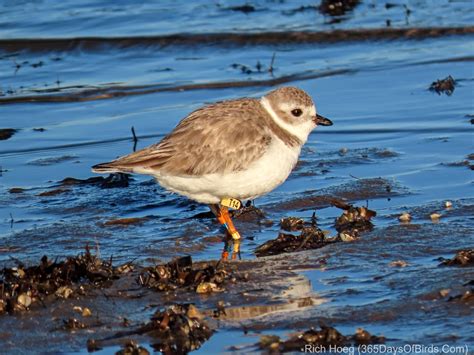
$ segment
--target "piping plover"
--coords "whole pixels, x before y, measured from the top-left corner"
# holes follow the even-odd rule
[[[302,147],[311,131],[318,125],[329,126],[333,124],[330,120],[318,114],[311,98],[305,91],[295,87],[282,87],[270,92],[261,98],[244,98],[219,102],[198,109],[191,113],[178,124],[173,131],[160,142],[138,151],[109,162],[93,166],[93,171],[99,173],[110,173],[119,172],[145,174],[154,176],[160,185],[169,190],[201,203],[209,204],[212,211],[234,240],[240,239],[240,235],[236,229],[229,215],[228,208],[236,208],[240,206],[239,200],[253,199],[270,192],[285,181],[296,164]]]

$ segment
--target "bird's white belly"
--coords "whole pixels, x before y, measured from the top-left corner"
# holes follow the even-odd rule
[[[258,160],[250,164],[247,170],[232,173],[222,174],[217,173],[200,176],[176,176],[163,174],[159,173],[154,175],[160,184],[164,187],[169,190],[186,196],[201,203],[212,204],[220,202],[222,198],[228,197],[240,199],[252,199],[265,194],[274,189],[286,180],[297,162],[301,147],[288,147],[279,139],[275,137],[264,155]]]

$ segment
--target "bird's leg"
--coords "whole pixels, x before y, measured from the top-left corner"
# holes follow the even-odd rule
[[[216,204],[210,205],[209,206],[211,210],[215,215],[217,219],[221,225],[225,226],[228,235],[232,238],[228,238],[225,243],[224,249],[222,253],[222,259],[227,261],[230,252],[232,251],[232,260],[235,260],[240,253],[240,235],[237,231],[230,217],[227,207]],[[232,241],[232,243],[229,242]]]
[[[220,206],[220,214],[225,222],[224,225],[226,228],[229,234],[232,236],[233,240],[239,240],[241,237],[239,233],[236,229],[232,221],[227,207],[223,206]]]
[[[216,204],[211,204],[209,206],[211,210],[216,217],[218,221],[220,224],[225,226],[226,222],[222,215],[220,211],[220,205]]]
[[[236,229],[232,221],[227,207],[215,204],[211,205],[209,205],[209,206],[211,210],[215,215],[221,225],[224,225],[226,229],[230,236],[235,240],[237,240],[241,238],[240,234],[239,233]]]

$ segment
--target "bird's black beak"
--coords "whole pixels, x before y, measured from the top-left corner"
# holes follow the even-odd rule
[[[317,125],[328,126],[334,125],[333,124],[333,122],[329,119],[325,117],[318,114],[313,118],[313,120]]]

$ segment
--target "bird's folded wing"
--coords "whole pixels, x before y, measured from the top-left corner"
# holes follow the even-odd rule
[[[257,100],[249,99],[223,102],[197,110],[181,121],[177,127],[159,143],[118,159],[109,163],[100,164],[93,169],[97,171],[152,172],[184,176],[192,176],[216,173],[229,173],[243,170],[263,155],[271,141],[271,135],[265,124],[265,119],[259,116],[265,114]]]

